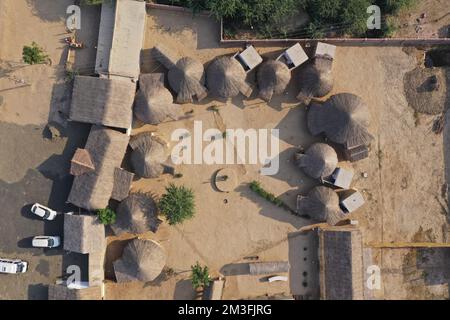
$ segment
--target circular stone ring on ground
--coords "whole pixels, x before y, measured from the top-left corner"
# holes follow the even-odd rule
[[[236,188],[237,184],[237,178],[235,170],[231,168],[225,168],[218,171],[217,171],[215,175],[213,180],[216,187],[219,191],[224,192],[228,192],[232,191]]]

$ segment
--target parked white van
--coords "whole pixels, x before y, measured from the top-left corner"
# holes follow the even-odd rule
[[[13,274],[20,273],[24,273],[26,272],[28,267],[28,262],[17,259],[6,259],[0,258],[0,273],[8,273]]]
[[[32,239],[32,245],[33,247],[42,248],[55,248],[61,245],[61,241],[59,236],[37,236]]]

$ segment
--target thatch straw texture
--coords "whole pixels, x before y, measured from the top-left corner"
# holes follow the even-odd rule
[[[106,208],[113,192],[115,176],[115,168],[119,168],[124,157],[129,139],[127,135],[114,130],[98,126],[92,126],[85,148],[89,153],[94,164],[95,171],[91,172],[75,177],[68,199],[69,202],[79,207],[90,210]]]
[[[105,227],[98,221],[96,216],[84,215],[64,214],[64,250],[85,254],[89,253],[102,252],[105,250]]]
[[[262,64],[259,68],[257,72],[257,80],[259,88],[259,97],[268,102],[269,102],[274,94],[282,94],[286,88],[291,78],[291,73],[287,65],[280,61],[268,60]]]
[[[362,235],[359,229],[341,228],[342,229],[330,230],[325,229],[319,231],[320,292],[321,299],[326,300],[360,300],[364,299],[364,276],[362,256],[363,255],[362,244]]]
[[[131,127],[132,117],[132,108],[136,90],[136,85],[130,81],[117,80],[85,76],[75,76],[71,106],[69,116],[70,120],[113,127],[127,129]]]
[[[131,154],[131,163],[134,171],[139,177],[146,178],[155,178],[161,175],[164,170],[164,164],[168,159],[168,151],[166,147],[162,142],[162,141],[153,137],[151,133],[145,132],[147,133],[142,133],[132,138],[130,145],[133,150]]]
[[[331,175],[336,168],[338,162],[338,158],[336,153],[334,149],[330,146],[326,144],[322,143],[315,143],[307,149],[305,153],[298,153],[295,155],[296,159],[296,163],[298,167],[302,168],[305,173],[309,176],[316,179],[324,178]]]
[[[316,135],[323,132],[331,141],[341,144],[347,149],[349,149],[363,145],[369,145],[374,137],[367,131],[370,123],[370,114],[367,106],[361,98],[355,95],[347,93],[343,93],[332,96],[323,104],[312,104],[308,112],[307,119],[309,129],[312,135]]]
[[[225,98],[231,98],[236,96],[240,93],[247,97],[251,96],[252,88],[246,81],[246,73],[242,66],[235,58],[227,56],[217,58],[212,62],[210,64],[207,69],[207,87],[214,96]]]
[[[176,53],[162,44],[159,44],[153,48],[152,53],[156,60],[163,64],[166,68],[170,70],[172,68],[176,67],[176,63],[180,58],[180,56]]]
[[[116,235],[119,235],[123,233],[138,234],[142,234],[149,231],[156,232],[161,222],[158,218],[158,212],[156,203],[150,196],[139,193],[130,194],[130,195],[118,205],[116,222],[111,226]]]
[[[168,75],[168,80],[171,87],[174,91],[178,93],[176,101],[179,103],[192,103],[194,95],[199,102],[200,101],[207,96],[207,91],[204,85],[205,81],[205,74],[203,65],[200,62],[189,57],[182,57],[176,64],[176,66],[170,69]]]
[[[345,219],[345,215],[339,207],[339,197],[333,189],[322,186],[317,186],[310,191],[306,197],[299,196],[297,202],[297,209],[299,213],[310,215],[315,220],[322,222],[326,222],[333,226],[337,224],[341,220]]]
[[[326,96],[332,90],[334,82],[332,71],[332,60],[323,58],[316,58],[309,62],[300,70],[299,77],[299,82],[300,90],[297,99],[308,105],[312,98],[320,98]]]
[[[174,104],[172,95],[168,89],[164,85],[164,74],[160,73],[155,73],[153,74],[141,74],[139,78],[139,89],[135,99],[134,110],[134,114],[136,118],[146,124],[156,125],[168,120],[178,120],[181,116],[182,113],[181,106]]]
[[[154,280],[162,271],[166,262],[166,253],[159,243],[152,240],[134,239],[125,247],[122,257],[114,262],[113,264],[117,282],[126,282],[135,281],[148,282]]]
[[[119,168],[115,168],[114,173],[114,183],[113,190],[111,196],[112,199],[119,201],[121,201],[127,197],[133,180],[134,174],[123,169]]]
[[[91,172],[95,170],[95,168],[91,158],[88,152],[84,149],[77,148],[76,152],[71,160],[70,174],[76,176],[78,176],[88,172]]]

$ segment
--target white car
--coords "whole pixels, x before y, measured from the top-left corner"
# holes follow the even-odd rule
[[[46,220],[52,220],[56,217],[57,213],[57,212],[49,208],[37,203],[36,203],[32,206],[31,211],[32,213]]]
[[[59,236],[35,236],[32,240],[32,245],[33,247],[42,248],[55,248],[60,246],[61,242],[61,240]]]
[[[0,258],[0,273],[9,273],[11,274],[24,273],[27,271],[28,267],[28,262],[17,259],[4,259]]]

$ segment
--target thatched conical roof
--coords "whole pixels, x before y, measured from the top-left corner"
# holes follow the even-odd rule
[[[176,65],[169,70],[168,76],[169,84],[174,91],[178,93],[177,100],[178,103],[189,103],[193,101],[193,96],[196,96],[198,102],[207,96],[207,91],[204,85],[205,79],[204,68],[202,64],[198,61],[189,57],[184,57],[177,61]]]
[[[148,282],[154,280],[162,271],[166,262],[166,255],[164,250],[158,242],[152,240],[134,239],[125,247],[122,257],[114,262],[113,264],[117,282],[122,282],[137,281]]]
[[[163,142],[153,137],[151,133],[146,132],[137,135],[130,140],[130,145],[133,150],[131,154],[131,162],[134,172],[139,176],[143,178],[155,178],[159,176],[163,173],[164,169],[163,163],[168,159],[167,148]]]
[[[309,215],[314,219],[320,222],[326,222],[331,225],[335,225],[341,220],[345,219],[345,215],[339,206],[339,198],[337,194],[333,189],[322,186],[317,186],[310,191],[306,197],[299,197],[297,203],[297,209],[300,213]]]
[[[279,94],[283,93],[287,86],[291,78],[291,73],[287,65],[279,61],[272,60],[268,60],[261,65],[258,70],[257,74],[257,78],[259,89],[259,97],[268,102],[269,102],[274,94]]]
[[[161,222],[158,218],[158,212],[156,203],[151,197],[141,193],[135,193],[130,195],[118,205],[116,222],[111,226],[115,234],[119,235],[123,233],[138,234],[145,233],[149,231],[156,232]]]
[[[300,90],[297,99],[308,105],[312,98],[318,98],[323,97],[329,93],[332,90],[334,81],[332,73],[332,60],[324,58],[316,58],[305,65],[305,67],[299,72],[299,82]]]
[[[316,135],[323,132],[332,141],[343,145],[348,149],[362,145],[369,145],[373,137],[368,131],[370,120],[370,114],[367,106],[361,98],[353,94],[345,93],[341,93],[331,97],[323,104],[312,104],[308,112],[307,119],[309,129],[312,135]]]
[[[168,89],[164,87],[164,74],[158,73],[152,74],[141,74],[139,78],[139,89],[135,100],[134,109],[134,114],[136,118],[144,123],[149,124],[156,125],[167,120],[177,120],[181,117],[182,111],[181,106],[174,104],[172,95]]]
[[[324,178],[331,175],[336,168],[338,162],[338,158],[336,153],[334,149],[330,146],[326,144],[322,143],[315,143],[307,149],[305,153],[296,153],[296,164],[309,176],[316,179]]]
[[[214,96],[225,98],[231,98],[236,96],[241,93],[248,98],[251,94],[252,90],[250,86],[246,81],[246,73],[244,69],[234,57],[224,56],[215,59],[207,68],[207,87]]]

